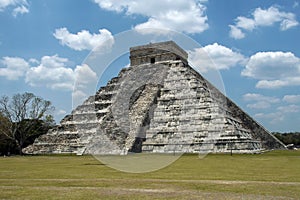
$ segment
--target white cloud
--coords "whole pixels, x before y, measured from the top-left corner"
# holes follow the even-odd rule
[[[284,121],[285,117],[281,112],[273,112],[271,113],[258,113],[254,115],[257,118],[268,120],[269,123],[272,124],[276,124]]]
[[[45,86],[54,90],[73,90],[76,81],[76,89],[88,90],[86,86],[91,83],[95,84],[95,81],[97,77],[95,72],[92,71],[89,66],[85,64],[80,66],[79,64],[75,69],[68,67],[69,59],[59,57],[56,55],[52,56],[46,56],[42,57],[40,66],[32,67],[27,71],[26,77],[26,81],[29,85],[34,86],[41,86],[39,85]]]
[[[230,37],[237,39],[241,39],[245,37],[245,35],[240,29],[235,26],[231,25],[229,25],[230,29],[230,34],[229,32]]]
[[[1,61],[0,59],[0,63],[5,67],[1,67],[0,70],[0,76],[4,76],[5,77],[9,80],[17,80],[24,75],[29,68],[30,67],[29,63],[22,58],[16,57],[3,57]]]
[[[29,12],[28,5],[28,4],[27,0],[0,0],[0,12],[3,11],[9,7],[12,7],[13,9],[12,14],[15,18],[18,14],[24,14]]]
[[[286,95],[282,98],[284,99],[282,100],[288,103],[299,103],[300,101],[300,95]]]
[[[101,29],[99,30],[99,34],[92,34],[88,31],[87,30],[83,30],[77,33],[78,34],[73,34],[68,31],[67,28],[61,28],[55,30],[54,37],[59,40],[62,45],[65,45],[73,49],[78,51],[85,50],[92,50],[97,47],[99,48],[110,49],[114,42],[114,40],[112,34],[106,29]]]
[[[300,85],[300,59],[290,52],[259,52],[251,56],[245,68],[241,73],[244,76],[250,77],[259,80],[256,86],[258,88],[279,88],[285,86],[291,86]]]
[[[235,19],[235,25],[229,25],[231,30],[229,34],[232,38],[236,39],[240,39],[245,37],[245,33],[242,31],[251,31],[254,29],[259,27],[270,26],[274,25],[275,23],[279,23],[280,25],[280,30],[283,31],[287,30],[298,25],[299,25],[299,23],[296,19],[296,15],[292,13],[288,12],[279,11],[279,9],[274,6],[272,6],[267,9],[256,8],[252,14],[251,18],[240,16]]]
[[[73,89],[74,79],[74,73],[72,69],[66,67],[67,63],[69,62],[68,59],[59,57],[56,55],[52,56],[46,56],[42,57],[40,65],[36,66],[37,67],[32,67],[27,71],[25,81],[31,86],[45,86],[52,89],[57,90],[71,90]]]
[[[293,53],[289,52],[282,52],[278,51],[280,52],[259,52],[251,56],[246,66],[245,70],[242,71],[242,75],[250,77],[255,77],[259,79],[272,79],[280,77],[284,77],[291,76],[296,73],[299,73],[300,61],[300,59],[296,57]]]
[[[250,104],[247,105],[248,108],[255,109],[265,109],[271,107],[271,104],[267,102],[261,101],[263,102],[258,102]]]
[[[300,111],[300,106],[295,105],[291,104],[293,105],[281,106],[280,106],[275,109],[274,108],[274,112],[268,113],[258,113],[254,115],[255,117],[260,119],[267,120],[265,123],[275,124],[284,122],[286,120],[292,116],[290,115],[297,115]]]
[[[30,58],[29,61],[30,63],[35,64],[39,64],[40,63],[37,59],[33,58]]]
[[[299,106],[292,104],[293,105],[281,106],[276,109],[282,113],[298,113],[300,110],[300,106]]]
[[[82,104],[85,99],[86,99],[87,95],[84,91],[80,90],[74,90],[72,93],[72,104],[73,108],[78,107],[76,106]]]
[[[146,1],[130,0],[119,1],[113,0],[94,0],[101,8],[106,10],[118,12],[124,12],[128,15],[140,15],[148,17],[147,21],[143,23],[136,25],[134,29],[142,33],[156,33],[158,29],[166,29],[173,30],[181,32],[190,33],[200,33],[208,29],[207,18],[205,14],[206,7],[202,5],[202,1],[192,0],[155,0],[144,2]],[[164,32],[158,31],[160,34]]]
[[[16,57],[3,57],[0,62],[4,67],[0,67],[0,76],[4,76],[9,80],[17,80],[22,77],[25,78],[25,82],[34,87],[43,86],[50,88],[54,90],[73,90],[76,81],[76,88],[87,92],[90,86],[96,86],[97,75],[87,64],[75,66],[75,70],[68,66],[71,62],[66,58],[62,58],[57,55],[52,56],[43,56],[40,61],[31,58],[28,62],[22,58]]]
[[[80,104],[90,95],[95,92],[95,90],[97,83],[97,75],[88,65],[84,64],[83,65],[77,66],[76,67],[74,71],[75,77],[75,86],[73,92],[72,91],[73,107],[74,107]]]
[[[57,56],[59,55],[56,55],[52,56],[43,56],[41,59],[41,65],[46,67],[49,68],[62,68],[66,67],[66,66],[69,61],[67,58],[62,58]]]
[[[295,20],[285,19],[280,23],[280,28],[283,32],[284,31],[298,25],[299,23],[299,22]]]
[[[288,81],[278,80],[261,80],[257,82],[256,87],[256,88],[269,89],[276,89],[284,87],[289,85],[289,82]]]
[[[15,8],[14,9],[12,13],[13,16],[16,17],[17,17],[18,14],[22,14],[29,13],[29,12],[28,8],[23,5]]]
[[[282,103],[283,101],[289,103],[295,103],[300,102],[300,95],[287,95],[282,98],[282,100],[278,98],[274,97],[265,96],[260,94],[253,93],[249,93],[242,96],[245,101],[254,101],[254,103],[248,104],[247,107],[254,109],[260,109],[258,110],[269,108],[273,109],[271,113],[264,113],[262,112],[255,114],[255,117],[260,119],[267,120],[266,123],[275,124],[283,121],[290,117],[292,113],[293,114],[300,112],[300,106],[293,104],[286,105],[274,106],[274,104]]]
[[[228,69],[235,66],[239,64],[243,64],[246,62],[246,58],[241,54],[230,49],[224,46],[214,43],[215,44],[208,45],[202,48],[197,48],[192,51],[189,51],[189,62],[193,65],[199,68],[201,72],[205,72],[209,70],[217,70]]]
[[[248,93],[244,95],[243,94],[243,99],[246,101],[264,101],[272,103],[276,103],[280,102],[280,99],[275,97],[271,97],[255,93]]]
[[[236,27],[238,27],[246,30],[250,30],[250,31],[254,29],[257,25],[256,26],[256,21],[253,19],[248,18],[240,16],[236,18]]]
[[[248,104],[247,107],[254,109],[263,109],[271,107],[272,104],[279,103],[280,101],[280,99],[275,97],[271,97],[255,93],[248,93],[244,95],[243,96],[244,101],[253,102],[255,103]]]
[[[281,12],[275,7],[271,6],[271,7],[265,10],[260,8],[256,8],[252,15],[254,15],[253,16],[255,23],[256,26],[270,26],[274,24],[276,22],[282,21],[285,17],[284,16],[288,13],[283,12]]]
[[[97,74],[86,64],[82,64],[84,65],[80,65],[76,66],[75,71],[74,69],[76,83],[76,87],[79,89],[85,88],[91,81],[96,81],[97,79]]]
[[[295,114],[297,115],[300,111],[300,106],[292,104],[290,105],[288,105],[280,106],[276,108],[274,108],[274,112],[268,113],[258,113],[254,115],[257,118],[264,119],[262,120],[267,120],[266,123],[274,124],[283,122],[284,121],[292,115]]]

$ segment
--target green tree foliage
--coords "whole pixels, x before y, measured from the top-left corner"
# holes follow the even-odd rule
[[[21,94],[17,94],[10,98],[4,95],[0,100],[0,153],[18,153],[22,154],[22,149],[29,145],[29,144],[33,143],[34,139],[40,135],[46,133],[49,128],[54,125],[53,117],[48,113],[55,109],[51,104],[51,102],[38,97],[31,93],[25,93]]]
[[[297,146],[300,146],[300,132],[283,133],[276,132],[272,134],[280,140],[285,144],[287,145],[289,144],[293,144]]]

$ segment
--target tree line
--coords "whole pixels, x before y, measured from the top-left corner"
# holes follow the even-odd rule
[[[300,132],[291,132],[287,133],[273,132],[273,135],[276,137],[286,145],[290,144],[294,144],[296,146],[300,146]]]
[[[33,143],[36,138],[41,135],[47,133],[48,130],[55,125],[52,114],[51,113],[54,109],[50,101],[46,100],[31,93],[14,94],[11,98],[7,96],[2,96],[0,100],[0,155],[22,154],[22,149]]]

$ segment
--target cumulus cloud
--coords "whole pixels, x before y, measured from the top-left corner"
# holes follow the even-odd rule
[[[283,121],[287,118],[294,114],[296,114],[300,112],[300,107],[299,105],[295,105],[295,103],[300,102],[300,95],[287,95],[282,98],[273,97],[255,93],[248,93],[244,95],[243,96],[243,100],[247,102],[251,102],[246,106],[249,108],[254,109],[262,111],[254,115],[257,118],[263,120],[267,120],[265,123],[275,124]],[[268,109],[265,113],[262,109]],[[268,112],[268,110],[270,110],[273,112]]]
[[[17,80],[24,75],[29,68],[30,66],[28,62],[22,58],[16,57],[3,57],[0,61],[0,67],[1,65],[0,72],[0,76],[4,76],[5,77],[9,80]]]
[[[298,113],[300,110],[300,106],[292,104],[291,105],[281,106],[277,108],[277,110],[283,113]]]
[[[13,9],[12,15],[15,17],[17,17],[18,14],[22,14],[29,13],[29,12],[28,8],[23,5],[18,7],[17,7]]]
[[[265,109],[271,107],[272,104],[279,103],[280,101],[280,99],[275,97],[271,97],[255,93],[248,93],[244,95],[243,96],[244,101],[253,102],[249,104],[246,106],[253,109]]]
[[[55,30],[54,37],[59,40],[62,45],[66,45],[72,49],[79,51],[86,50],[92,50],[97,47],[100,48],[106,49],[110,49],[114,42],[114,39],[111,33],[106,29],[100,29],[98,34],[92,34],[88,31],[87,30],[83,30],[75,34],[70,33],[67,28],[63,27],[65,28],[60,28]]]
[[[238,27],[246,30],[250,30],[250,31],[254,29],[256,27],[256,23],[255,20],[248,18],[240,16],[241,17],[237,17],[236,22],[236,26],[234,27]]]
[[[84,65],[77,65],[74,71],[75,74],[76,86],[79,89],[85,88],[87,84],[89,84],[92,80],[95,81],[97,80],[97,74],[86,64],[82,64]]]
[[[229,32],[230,37],[237,39],[241,39],[245,37],[245,34],[241,31],[242,30],[236,27],[237,26],[229,25],[230,29],[230,34]]]
[[[264,101],[272,103],[276,103],[280,101],[280,99],[275,97],[271,97],[255,93],[248,93],[244,95],[243,94],[243,99],[246,101]]]
[[[30,63],[35,64],[39,64],[40,63],[37,59],[33,58],[30,58],[29,61]]]
[[[74,81],[74,73],[72,69],[65,66],[69,62],[68,59],[59,57],[56,55],[53,56],[46,56],[42,57],[40,65],[33,67],[32,67],[27,71],[25,81],[31,86],[45,86],[52,89],[57,90],[71,90],[73,89]]]
[[[175,30],[180,32],[191,33],[200,33],[208,29],[207,18],[205,14],[206,7],[202,3],[202,1],[192,0],[176,0],[172,1],[166,0],[153,0],[146,3],[146,5],[144,1],[132,0],[117,1],[115,0],[94,0],[94,2],[98,4],[100,8],[111,11],[118,12],[124,12],[128,15],[140,15],[144,16],[148,18],[146,22],[137,25],[133,28],[141,33],[157,33],[157,29],[166,29]],[[158,31],[161,35],[164,32]]]
[[[286,86],[291,86],[300,85],[300,59],[290,52],[259,52],[251,56],[244,70],[241,72],[242,76],[250,77],[259,80],[255,87],[259,88],[268,88],[266,89],[278,88]]]
[[[300,112],[300,106],[292,104],[290,105],[288,105],[280,106],[274,109],[274,112],[268,113],[259,113],[255,114],[255,117],[258,118],[266,120],[268,120],[268,123],[273,124],[279,123],[283,121],[291,115],[294,114],[298,114],[296,113]]]
[[[217,70],[228,69],[235,66],[239,64],[245,64],[246,60],[247,60],[243,55],[238,52],[233,51],[233,50],[226,47],[218,44],[219,43],[213,43],[215,44],[208,45],[202,48],[197,48],[193,50],[188,52],[189,54],[189,62],[193,65],[200,69],[201,72],[206,72],[210,70]]]
[[[90,86],[89,84],[94,84],[97,78],[96,74],[89,66],[85,64],[76,66],[75,69],[69,66],[71,63],[67,58],[63,58],[56,55],[51,56],[43,56],[39,61],[35,59],[30,59],[27,61],[22,58],[16,57],[3,57],[0,61],[3,66],[0,69],[0,76],[4,76],[9,80],[17,80],[21,78],[25,78],[25,82],[31,86],[35,87],[42,86],[55,90],[65,90],[69,91],[73,90],[75,82],[77,89],[80,89],[86,92],[86,88]]]
[[[300,95],[286,95],[282,98],[284,99],[282,100],[288,103],[299,103],[300,101]]]
[[[0,12],[5,10],[5,9],[10,7],[13,8],[12,13],[12,14],[15,18],[18,14],[24,14],[29,12],[28,5],[28,4],[27,0],[0,0]]]
[[[285,116],[281,114],[283,113],[277,112],[273,112],[271,113],[258,113],[254,115],[257,118],[268,120],[269,123],[272,124],[276,124],[281,122],[284,121],[285,117]]]
[[[43,56],[41,59],[41,66],[45,66],[47,68],[62,68],[66,67],[66,66],[69,61],[67,58],[62,58],[57,56],[59,55],[56,55],[52,56]]]
[[[38,86],[42,85],[55,90],[74,90],[74,84],[76,83],[77,89],[86,89],[86,85],[96,80],[96,73],[92,71],[89,66],[85,64],[76,66],[75,69],[73,69],[67,66],[70,61],[66,58],[62,58],[56,55],[52,56],[43,56],[40,63],[41,64],[35,67],[32,67],[27,71],[25,80],[29,85],[34,86]]]
[[[257,82],[256,87],[257,88],[272,89],[277,89],[282,87],[290,85],[288,83],[288,81],[278,80],[261,80]]]
[[[245,33],[242,31],[251,31],[258,27],[271,26],[277,23],[279,23],[280,30],[283,31],[287,30],[298,25],[299,25],[299,23],[296,19],[296,15],[290,12],[286,12],[280,11],[277,7],[273,6],[272,6],[267,9],[257,8],[256,8],[252,14],[252,17],[248,18],[249,17],[240,16],[235,19],[235,25],[229,25],[230,29],[229,36],[235,39],[240,39],[245,37]]]
[[[80,90],[74,90],[72,93],[72,105],[74,109],[76,106],[81,104],[86,99],[87,95],[84,91]]]
[[[259,102],[253,103],[250,104],[247,104],[247,107],[253,109],[265,109],[271,107],[271,104],[267,102],[263,101]]]
[[[95,88],[97,84],[97,75],[88,65],[85,64],[76,66],[74,71],[75,79],[75,86],[72,95],[73,103],[73,107],[77,106],[78,105],[84,101],[91,93],[94,93]]]

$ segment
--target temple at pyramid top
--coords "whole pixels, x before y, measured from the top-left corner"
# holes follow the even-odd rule
[[[130,60],[131,66],[150,63],[154,64],[155,63],[160,63],[165,61],[176,60],[180,60],[186,64],[187,64],[188,54],[180,47],[174,42],[172,41],[165,41],[167,42],[152,43],[145,45],[133,47],[130,48]]]

